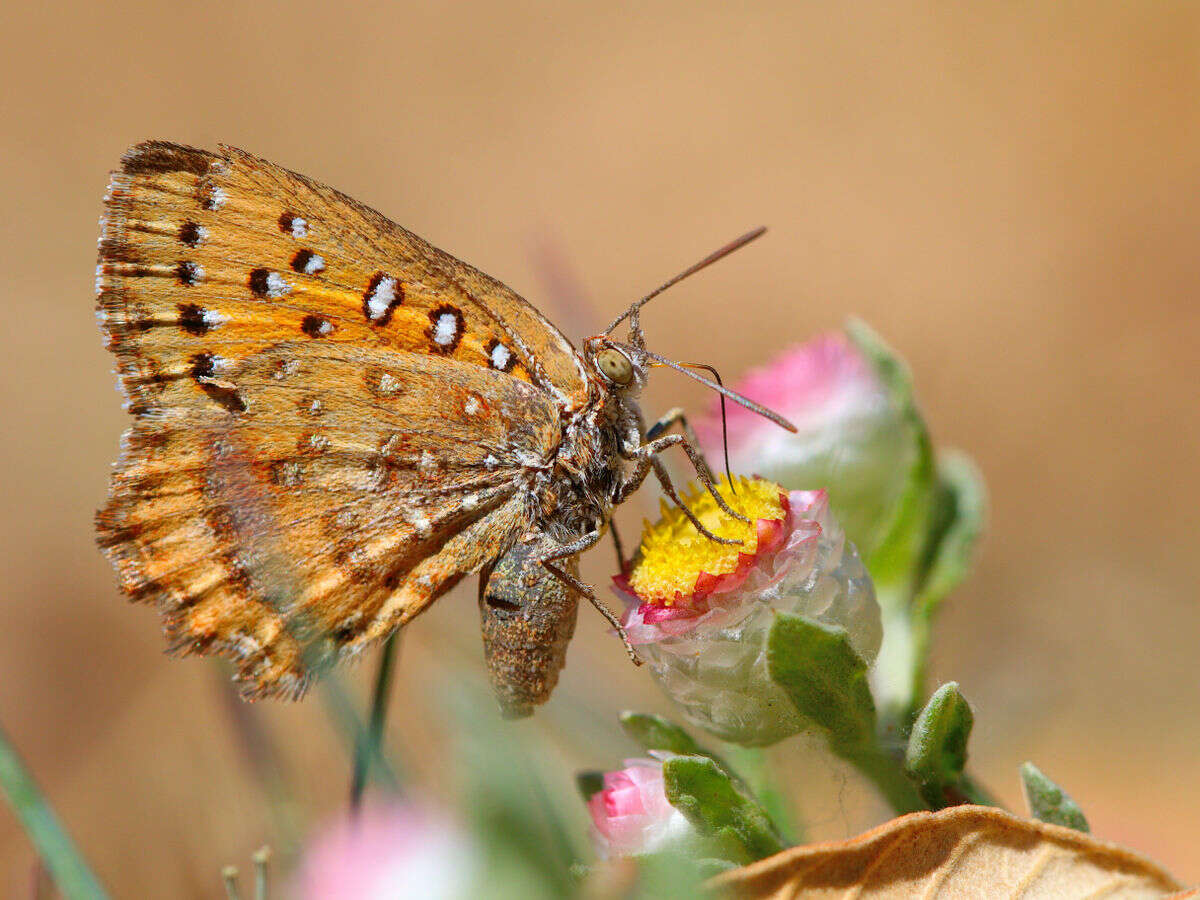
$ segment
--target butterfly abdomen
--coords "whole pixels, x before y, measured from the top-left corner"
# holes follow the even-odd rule
[[[485,659],[491,682],[503,714],[511,719],[531,715],[533,707],[548,700],[564,665],[567,647],[575,627],[578,602],[578,595],[546,570],[539,560],[556,546],[543,536],[529,535],[500,558],[486,579],[481,579],[479,601]],[[578,577],[578,558],[571,557],[557,563],[572,577]]]

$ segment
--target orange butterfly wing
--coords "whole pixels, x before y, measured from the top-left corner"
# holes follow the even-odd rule
[[[500,282],[428,244],[375,211],[326,186],[235,149],[224,146],[218,154],[163,142],[148,142],[129,149],[110,181],[102,227],[97,284],[101,325],[119,361],[119,373],[134,408],[203,403],[204,392],[188,381],[199,357],[218,367],[284,340],[350,341],[437,355],[501,370],[538,385],[570,410],[586,402],[587,378],[571,343],[533,307]]]
[[[172,145],[150,144],[133,149],[110,187],[100,263],[100,311],[136,421],[114,476],[110,502],[98,517],[100,539],[131,597],[157,601],[175,650],[222,653],[235,659],[246,695],[302,693],[316,647],[349,656],[415,615],[463,576],[494,560],[537,514],[537,499],[528,488],[529,471],[549,464],[558,445],[560,406],[580,401],[586,388],[569,343],[513,292],[334,191],[233,150],[218,156]]]

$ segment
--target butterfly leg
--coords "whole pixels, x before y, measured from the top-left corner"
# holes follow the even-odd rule
[[[682,407],[675,407],[666,413],[650,426],[646,433],[646,440],[651,441],[666,433],[673,426],[678,425],[685,439],[691,443],[696,450],[696,456],[702,465],[697,470],[707,476],[710,481],[715,482],[716,480],[698,441],[697,437]]]
[[[640,451],[651,446],[647,444],[631,455],[637,462],[636,468],[626,476],[615,492],[613,503],[618,505],[626,500],[643,482],[650,471],[654,471],[667,497],[681,509],[700,534],[717,543],[733,545],[742,543],[740,541],[718,537],[709,530],[681,500],[665,468],[652,451],[643,453]],[[682,439],[677,434],[673,438]]]
[[[623,485],[618,489],[616,503],[622,502],[644,479],[652,466],[668,494],[685,512],[701,534],[720,543],[731,543],[726,540],[717,538],[700,525],[692,513],[680,503],[672,488],[668,489],[663,480],[666,474],[664,469],[653,461],[656,456],[672,446],[681,446],[691,462],[698,477],[719,507],[727,514],[748,524],[749,519],[732,509],[717,490],[707,465],[697,449],[683,435],[675,434],[650,440],[635,448],[625,457],[638,460],[638,466]]]
[[[593,588],[576,577],[553,564],[557,560],[573,556],[593,546],[600,540],[602,534],[598,529],[568,544],[559,546],[540,560],[546,570],[589,601],[611,624],[621,639],[632,662],[636,665],[642,665],[642,661],[633,647],[626,632],[615,613],[598,597]]]

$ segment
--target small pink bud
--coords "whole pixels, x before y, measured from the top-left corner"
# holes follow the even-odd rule
[[[788,490],[824,488],[829,492],[831,505],[851,540],[869,558],[890,523],[890,515],[905,490],[918,450],[916,431],[862,352],[844,334],[834,331],[799,345],[745,375],[732,389],[782,414],[798,427],[794,434],[735,404],[726,404],[730,458],[733,471],[753,473],[776,482]],[[719,407],[715,402],[695,424],[697,434],[710,460],[721,460],[722,426]]]
[[[317,837],[303,853],[295,895],[308,900],[371,900],[401,897],[420,897],[432,900],[460,900],[477,895],[471,891],[478,870],[479,854],[468,836],[441,813],[415,803],[401,803],[362,811],[357,817],[338,820]]]
[[[651,759],[628,759],[623,770],[604,773],[604,787],[590,798],[588,805],[593,821],[593,838],[599,855],[603,858],[634,855],[669,849],[681,849],[696,837],[694,828],[680,812],[670,805],[665,793],[661,761]]]

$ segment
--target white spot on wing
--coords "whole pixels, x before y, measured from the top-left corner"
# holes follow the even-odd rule
[[[298,217],[293,217],[291,221],[291,233],[294,238],[301,239],[306,238],[309,233],[308,223],[304,218]]]
[[[203,312],[202,319],[205,326],[212,328],[222,324],[228,321],[228,317],[211,309],[208,309]]]
[[[324,260],[320,255],[312,254],[306,261],[302,270],[306,274],[312,275],[322,271],[327,267]]]
[[[367,299],[367,314],[370,319],[377,320],[383,317],[391,304],[396,298],[397,280],[391,276],[383,276]]]
[[[505,370],[509,364],[511,357],[511,352],[503,343],[496,343],[491,350],[489,358],[492,367],[499,370]]]
[[[430,451],[423,449],[418,465],[418,469],[423,473],[427,475],[437,471],[438,466],[436,460]]]
[[[266,296],[272,298],[277,298],[285,295],[292,290],[292,285],[283,278],[283,276],[275,272],[269,272],[266,276],[265,282],[266,288]]]
[[[433,341],[442,346],[448,346],[454,343],[457,334],[458,326],[457,317],[451,313],[443,313],[438,317],[433,334]]]
[[[492,454],[488,454],[483,461],[485,466],[489,470],[493,470],[497,468],[499,463],[496,457]]]
[[[379,392],[385,394],[392,394],[396,393],[401,389],[402,383],[396,376],[390,373],[385,373],[380,377],[378,388]]]
[[[479,399],[474,395],[469,395],[464,405],[464,413],[469,416],[473,416],[479,413],[481,409],[481,405]]]

